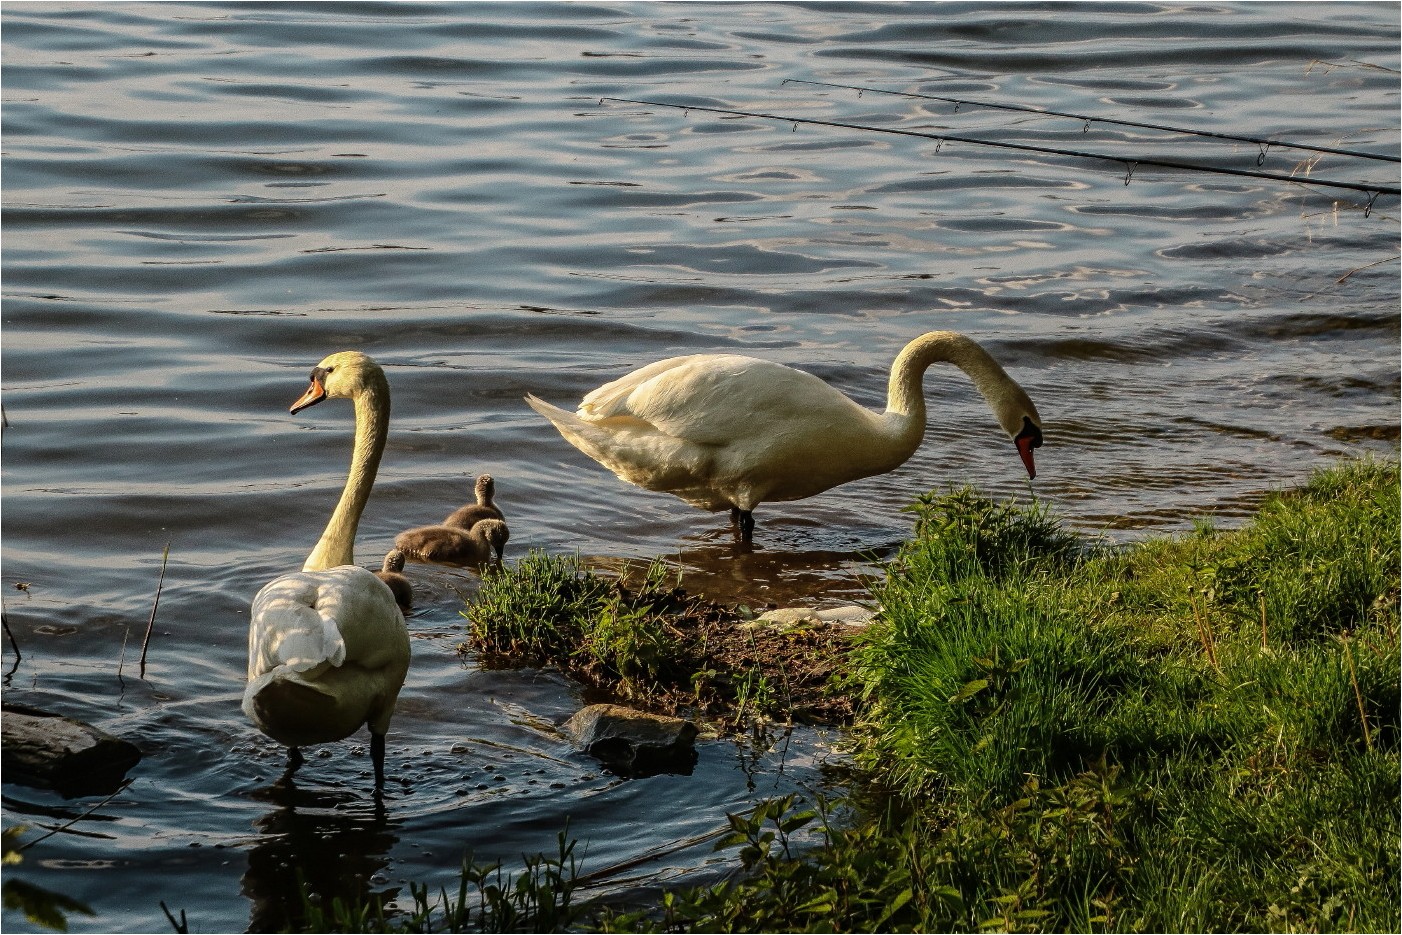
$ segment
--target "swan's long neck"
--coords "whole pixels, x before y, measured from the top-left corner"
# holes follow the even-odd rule
[[[923,438],[926,420],[926,405],[922,388],[923,374],[929,366],[938,362],[952,363],[968,375],[1006,429],[1016,432],[1006,424],[1005,412],[1021,407],[1035,414],[1035,410],[1022,390],[984,349],[970,338],[956,332],[938,331],[925,334],[908,344],[893,363],[888,386],[888,400],[885,417],[912,452]]]
[[[315,571],[354,563],[353,546],[359,519],[370,495],[387,437],[390,408],[389,386],[380,373],[353,396],[355,415],[355,438],[349,474],[340,499],[320,539],[303,566],[303,571]]]

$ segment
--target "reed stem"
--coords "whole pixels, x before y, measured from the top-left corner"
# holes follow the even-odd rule
[[[143,640],[139,666],[139,677],[145,679],[147,652],[152,634],[167,565],[170,547],[170,542],[168,541],[163,551],[161,570],[150,616]]]
[[[1353,689],[1358,708],[1365,741],[1366,748],[1371,751],[1372,747],[1370,731],[1363,701],[1356,673],[1355,665],[1349,639],[1346,635],[1342,637]]]
[[[1260,611],[1261,635],[1261,644],[1263,650],[1268,650],[1268,645],[1267,612],[1266,607],[1265,597],[1263,592],[1258,592],[1259,607]]]

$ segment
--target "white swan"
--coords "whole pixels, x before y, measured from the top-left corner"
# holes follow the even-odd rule
[[[405,622],[389,587],[373,573],[354,564],[353,544],[358,521],[370,494],[387,435],[390,404],[388,384],[380,367],[370,357],[348,350],[325,358],[311,373],[311,387],[289,410],[294,414],[327,398],[351,398],[355,408],[355,438],[350,470],[342,495],[325,529],[300,572],[285,575],[267,584],[253,600],[250,621],[248,680],[242,708],[264,734],[289,747],[292,767],[301,763],[300,746],[341,740],[368,724],[377,791],[383,787],[385,737],[410,661],[410,642]]]
[[[754,508],[762,502],[802,499],[851,480],[892,471],[915,452],[925,432],[926,408],[921,385],[924,372],[933,362],[948,362],[964,370],[987,401],[1000,424],[1013,439],[1030,478],[1036,476],[1032,450],[1042,445],[1040,416],[1025,392],[980,345],[957,332],[932,331],[910,342],[892,364],[885,412],[870,412],[815,376],[772,362],[736,355],[693,355],[658,361],[589,392],[573,415],[528,394],[527,404],[551,421],[567,441],[629,483],[676,496],[697,507],[713,511],[730,509],[745,542],[751,541]]]

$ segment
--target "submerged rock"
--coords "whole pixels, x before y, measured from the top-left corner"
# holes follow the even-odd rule
[[[135,745],[77,720],[25,707],[6,705],[0,720],[0,763],[7,781],[56,790],[66,797],[109,794],[117,789],[129,769],[139,761],[141,754]]]
[[[578,749],[595,757],[621,775],[636,776],[666,772],[690,775],[698,758],[693,744],[698,732],[696,725],[685,719],[651,714],[614,704],[595,704],[580,710],[563,725],[563,731]]]

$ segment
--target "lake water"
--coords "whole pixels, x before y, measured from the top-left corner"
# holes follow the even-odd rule
[[[385,365],[395,399],[389,446],[358,538],[358,560],[375,564],[399,529],[437,519],[467,498],[473,474],[492,472],[513,531],[508,558],[533,550],[676,561],[692,590],[749,604],[850,601],[910,526],[902,508],[927,489],[970,482],[997,496],[1029,494],[1016,453],[959,372],[935,367],[924,381],[932,412],[925,444],[902,469],[799,503],[762,506],[754,552],[737,553],[723,518],[623,484],[570,447],[521,401],[527,391],[569,408],[590,388],[663,356],[715,351],[755,354],[813,371],[866,405],[881,406],[891,359],[924,330],[957,329],[980,339],[1035,398],[1046,424],[1034,492],[1081,530],[1121,539],[1187,528],[1196,517],[1236,523],[1262,495],[1346,454],[1396,451],[1398,411],[1398,200],[1264,180],[1125,166],[963,144],[598,101],[610,95],[1256,170],[1258,145],[788,83],[789,77],[991,101],[1398,155],[1399,13],[1396,4],[349,4],[7,3],[4,8],[3,599],[23,660],[5,644],[5,699],[73,715],[135,740],[146,754],[127,789],[74,826],[30,849],[14,875],[87,901],[99,915],[71,919],[74,931],[164,931],[161,899],[202,931],[274,930],[286,916],[300,866],[321,892],[402,892],[407,880],[448,881],[465,848],[488,860],[550,849],[568,817],[588,873],[686,842],[763,797],[819,786],[836,737],[804,730],[768,747],[706,741],[694,775],[622,781],[571,750],[553,728],[583,702],[577,690],[549,672],[485,672],[457,655],[471,572],[415,566],[414,663],[388,740],[394,787],[382,815],[371,807],[363,738],[315,750],[291,787],[276,785],[284,755],[239,713],[249,599],[266,580],[301,566],[344,481],[352,418],[343,402],[288,416],[312,366],[333,350],[360,348]],[[1397,164],[1270,147],[1262,170],[1397,186]],[[53,827],[98,803],[5,784],[4,826]],[[716,859],[703,843],[607,878],[613,888],[685,879]],[[145,681],[134,668],[167,542],[171,552]],[[6,932],[35,928],[7,910]]]

